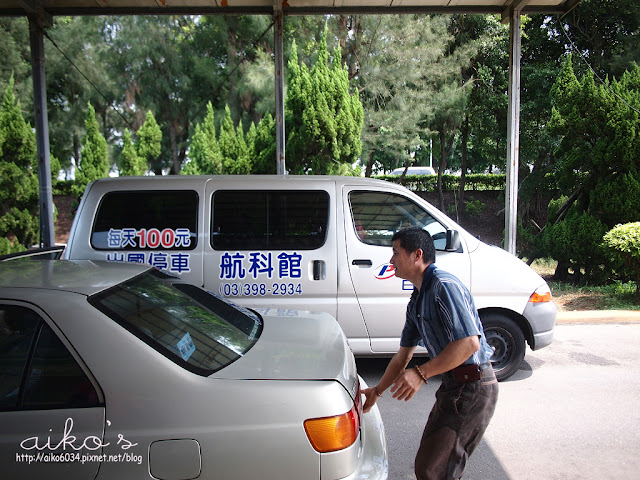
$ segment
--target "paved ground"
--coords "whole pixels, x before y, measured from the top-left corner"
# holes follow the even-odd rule
[[[640,313],[578,312],[561,316],[554,341],[550,346],[534,352],[528,350],[522,367],[512,378],[500,384],[500,396],[496,413],[482,442],[470,460],[464,480],[611,480],[640,478],[640,363],[636,360],[640,340]],[[384,421],[389,450],[390,480],[415,480],[412,467],[414,454],[440,382],[434,378],[409,402],[399,402],[386,393],[378,403]],[[386,365],[385,359],[358,359],[358,370],[369,385],[377,383]]]
[[[607,310],[605,311],[580,311],[558,312],[557,324],[579,324],[583,323],[596,324],[627,323],[640,323],[640,311],[624,310]]]

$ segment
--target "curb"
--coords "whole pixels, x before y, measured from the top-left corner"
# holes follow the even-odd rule
[[[606,324],[615,323],[640,323],[640,311],[630,310],[606,310],[604,311],[559,311],[557,314],[556,324],[595,324],[602,323]]]

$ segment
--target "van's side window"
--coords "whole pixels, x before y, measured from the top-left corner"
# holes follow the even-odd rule
[[[107,193],[101,200],[91,235],[91,246],[98,250],[146,250],[151,249],[174,250],[191,250],[197,247],[197,238],[198,194],[194,191],[115,191]]]
[[[386,192],[360,191],[352,191],[350,195],[350,205],[355,233],[362,242],[369,245],[388,246],[392,245],[391,239],[394,233],[403,228],[410,226],[417,226],[428,231],[434,239],[434,243],[437,250],[444,250],[446,245],[446,228],[421,207],[402,195]]]
[[[217,250],[310,250],[319,248],[325,243],[329,214],[329,194],[324,191],[226,191],[222,190],[215,193],[212,200],[212,229],[210,237],[212,247]]]

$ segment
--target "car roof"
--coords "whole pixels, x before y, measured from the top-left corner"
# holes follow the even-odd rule
[[[35,260],[27,258],[20,258],[0,263],[0,288],[33,288],[66,291],[91,295],[143,273],[151,267],[136,264],[112,263],[83,260],[79,261],[53,260]]]

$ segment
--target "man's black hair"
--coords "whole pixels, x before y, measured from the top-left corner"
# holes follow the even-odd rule
[[[421,249],[423,253],[423,261],[426,263],[435,263],[435,249],[433,240],[428,232],[418,227],[407,227],[395,233],[392,238],[392,243],[399,239],[399,243],[402,248],[411,253],[416,251],[417,249]]]

